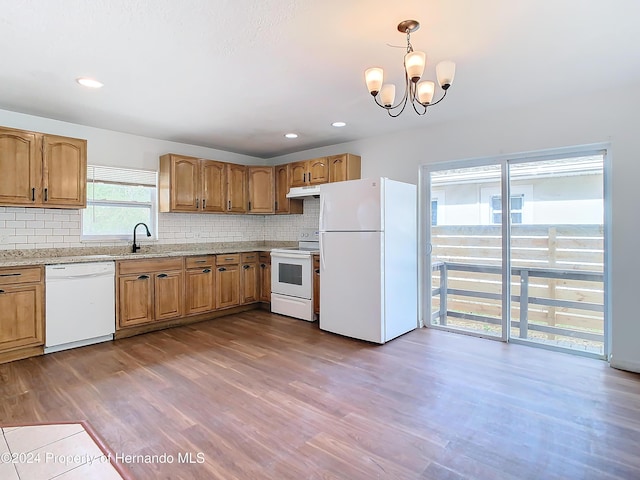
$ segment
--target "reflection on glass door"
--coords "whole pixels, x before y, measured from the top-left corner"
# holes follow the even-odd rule
[[[432,281],[431,288],[431,326],[485,336],[506,339],[503,315],[503,269],[502,226],[493,221],[500,211],[493,208],[496,204],[493,199],[501,194],[502,167],[499,163],[490,165],[434,171],[430,172],[430,227]]]
[[[510,164],[511,227],[510,232],[512,286],[510,336],[515,341],[532,342],[554,348],[561,348],[600,356],[605,355],[604,280],[603,153],[585,156]],[[500,206],[498,201],[492,203],[491,209]]]

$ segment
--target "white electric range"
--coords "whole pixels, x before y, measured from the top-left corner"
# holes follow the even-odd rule
[[[280,314],[308,321],[316,321],[313,311],[313,282],[312,255],[319,252],[319,231],[314,229],[304,229],[298,235],[298,247],[271,249],[272,282],[271,289],[271,311]]]

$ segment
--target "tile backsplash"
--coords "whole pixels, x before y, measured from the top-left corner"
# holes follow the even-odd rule
[[[304,228],[318,228],[319,210],[319,200],[314,198],[304,199],[304,215],[239,215],[160,213],[158,217],[158,239],[156,243],[166,244],[225,242],[244,241],[295,241],[300,230]],[[73,210],[15,207],[0,207],[0,250],[79,247],[88,246],[117,246],[127,242],[81,242],[81,211]],[[141,237],[141,243],[147,243]]]

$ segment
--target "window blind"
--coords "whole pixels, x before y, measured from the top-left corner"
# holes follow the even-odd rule
[[[87,165],[87,180],[90,182],[97,182],[126,185],[137,185],[157,187],[157,171],[152,171],[142,170],[92,165]]]

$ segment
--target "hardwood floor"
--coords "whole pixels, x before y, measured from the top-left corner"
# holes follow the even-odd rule
[[[381,347],[322,332],[313,324],[260,311],[250,311],[216,320],[0,365],[0,424],[87,420],[115,453],[130,455],[173,455],[173,463],[129,462],[126,466],[137,479],[439,479],[537,479],[640,479],[640,375],[614,370],[601,361],[426,329],[416,330]],[[178,454],[191,453],[193,463],[179,463]]]

